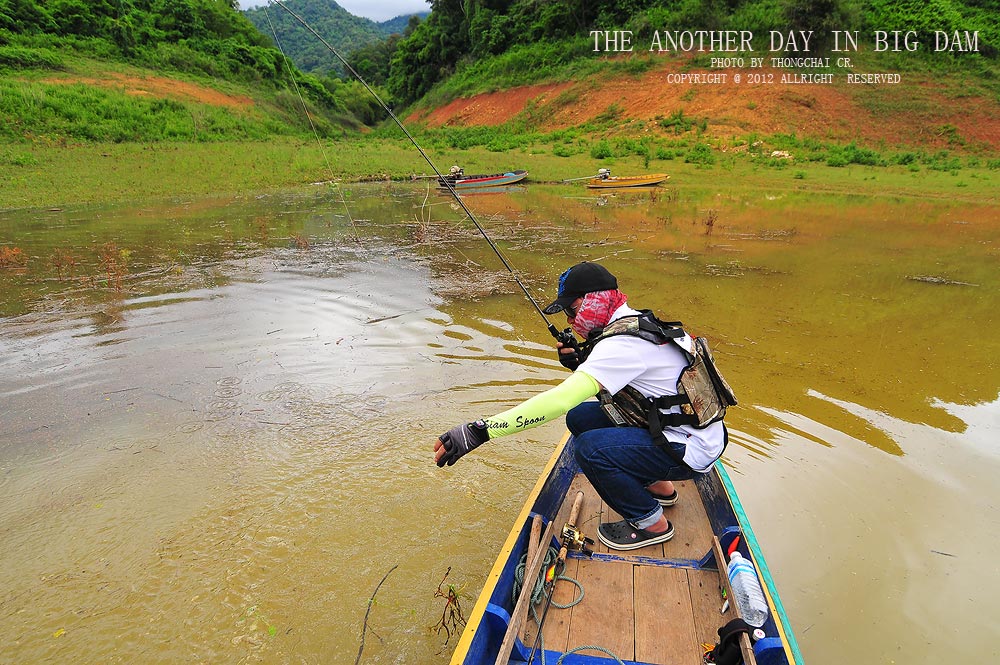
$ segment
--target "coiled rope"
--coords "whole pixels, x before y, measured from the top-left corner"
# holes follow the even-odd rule
[[[541,569],[534,583],[530,598],[531,615],[537,625],[541,622],[535,606],[545,599],[545,582],[546,572],[558,558],[558,550],[553,547],[549,547],[546,552]],[[586,593],[581,583],[576,579],[563,575],[559,572],[555,576],[552,586],[553,594],[555,585],[560,580],[568,581],[576,586],[580,594],[567,604],[561,604],[550,600],[551,605],[558,609],[566,609],[581,603]],[[527,553],[521,559],[514,572],[514,582],[512,592],[512,599],[515,604],[525,583],[525,571],[527,564]],[[594,650],[602,652],[614,658],[617,663],[624,665],[617,655],[606,648],[594,645],[581,645],[563,653],[557,661],[556,665],[560,665],[565,657],[573,653],[584,650]],[[545,657],[544,638],[541,633],[541,626],[539,625],[538,632],[540,659],[541,665],[545,665]]]
[[[535,581],[530,600],[531,604],[532,614],[537,623],[537,618],[534,605],[544,600],[545,573],[558,557],[558,549],[549,546],[538,576]],[[521,559],[514,573],[515,579],[513,589],[513,601],[516,602],[524,583],[524,578],[527,561],[527,553]],[[571,582],[580,590],[580,595],[571,602],[565,605],[554,602],[550,604],[559,609],[564,609],[574,606],[583,600],[584,590],[581,584],[575,579],[558,574],[554,581],[563,580]]]
[[[562,654],[556,662],[556,665],[560,665],[567,656],[573,653],[585,650],[595,650],[604,653],[614,659],[620,665],[624,665],[624,662],[615,654],[606,648],[594,645],[583,645],[574,648]],[[544,664],[544,651],[542,663]]]

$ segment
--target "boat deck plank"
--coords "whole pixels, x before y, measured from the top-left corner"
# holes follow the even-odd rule
[[[693,481],[676,482],[680,498],[677,504],[664,510],[676,529],[674,537],[666,543],[624,552],[612,551],[598,541],[593,546],[594,552],[610,555],[605,557],[587,558],[574,555],[567,562],[563,575],[578,580],[584,588],[584,598],[578,605],[564,609],[553,605],[545,619],[543,633],[545,650],[563,652],[585,645],[596,645],[613,651],[619,658],[660,665],[697,665],[702,663],[702,643],[714,643],[718,638],[717,629],[733,616],[732,608],[722,615],[718,571],[697,568],[694,563],[711,550],[713,533]],[[576,526],[596,542],[599,522],[620,519],[602,500],[583,475],[577,474],[556,517],[557,532],[565,524],[578,491],[584,491],[584,499]],[[569,581],[556,584],[554,603],[568,604],[580,593]],[[525,632],[523,643],[530,645],[534,642],[536,627],[533,620]],[[601,656],[600,652],[586,651],[589,656]]]
[[[671,665],[685,665],[695,662],[691,656],[699,656],[698,645],[687,570],[675,568],[636,566],[634,571],[635,581],[636,608],[644,608],[637,612],[635,630],[636,660]]]
[[[628,562],[600,562],[579,560],[578,576],[585,589],[584,601],[572,608],[568,641],[562,651],[586,645],[597,645],[609,650],[625,660],[634,660],[634,628],[635,624],[634,607],[633,565]],[[610,606],[616,611],[607,611]]]

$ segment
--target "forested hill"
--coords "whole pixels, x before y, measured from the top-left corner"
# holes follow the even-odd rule
[[[0,0],[0,116],[11,121],[0,123],[0,136],[16,140],[93,140],[110,141],[207,140],[263,138],[276,134],[327,133],[376,122],[380,110],[360,84],[306,73],[288,63],[269,37],[258,30],[231,0]],[[212,93],[222,93],[231,103],[222,104],[204,101]]]
[[[0,0],[0,45],[3,49],[0,67],[58,66],[62,55],[78,54],[167,68],[176,66],[218,75],[224,78],[274,78],[277,63],[271,42],[235,9],[231,0],[61,0],[57,2],[38,0]]]
[[[316,37],[274,4],[251,15],[287,26],[279,50],[272,41],[270,25],[259,29],[233,0],[0,0],[0,118],[0,138],[19,140],[94,140],[103,141],[222,140],[302,133],[334,134],[377,123],[383,116],[379,107],[357,81],[327,74],[336,59]],[[927,67],[941,67],[935,78],[944,82],[954,70],[976,78],[977,95],[997,100],[1000,78],[997,56],[1000,39],[1000,0],[933,0],[921,3],[892,0],[431,0],[427,17],[410,16],[402,33],[386,36],[378,24],[351,15],[331,0],[287,0],[288,7],[296,11],[396,108],[439,106],[450,98],[544,82],[581,81],[596,89],[609,73],[636,75],[651,59],[595,57],[590,30],[632,30],[638,42],[663,29],[752,31],[756,34],[813,30],[822,35],[834,30],[976,32],[979,48],[968,57],[937,57]],[[238,104],[214,104],[168,92],[131,88],[128,82],[160,77],[226,94]],[[896,58],[889,52],[879,68],[919,67],[921,54]],[[298,43],[311,54],[290,55],[298,67],[289,67],[284,57]],[[315,63],[315,73],[302,72]]]
[[[388,85],[398,100],[408,104],[426,95],[434,86],[448,80],[453,95],[537,82],[552,77],[565,78],[573,61],[593,60],[591,30],[632,30],[636,43],[649,42],[654,30],[748,31],[766,37],[769,32],[814,31],[818,37],[813,48],[822,48],[821,39],[836,30],[870,34],[875,31],[914,31],[926,40],[934,31],[978,33],[981,56],[995,61],[1000,45],[1000,2],[996,0],[932,0],[925,2],[890,0],[626,0],[539,2],[535,0],[431,0],[433,11],[394,51]],[[911,65],[928,52],[907,59]]]
[[[299,16],[329,44],[344,56],[366,47],[378,51],[392,35],[400,35],[407,27],[410,16],[401,16],[381,23],[353,15],[332,0],[283,0],[282,4]],[[302,71],[323,74],[340,73],[339,61],[314,34],[307,30],[288,12],[271,4],[243,11],[244,15],[265,35],[276,40],[282,50]],[[427,16],[426,12],[415,16]]]

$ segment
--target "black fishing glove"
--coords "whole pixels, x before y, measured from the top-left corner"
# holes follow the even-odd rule
[[[486,423],[482,420],[478,420],[472,423],[457,426],[443,434],[439,438],[443,445],[445,452],[436,463],[440,467],[453,465],[459,458],[486,442],[490,438]]]
[[[563,366],[574,372],[581,363],[581,358],[579,352],[579,343],[568,329],[558,336],[557,340],[563,344],[562,348],[557,348],[557,353],[559,361]],[[567,348],[572,349],[572,353],[562,353]]]

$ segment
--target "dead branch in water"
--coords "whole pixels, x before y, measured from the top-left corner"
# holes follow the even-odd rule
[[[356,658],[355,665],[357,665],[360,661],[365,644],[365,638],[366,634],[369,629],[368,624],[369,615],[376,596],[380,588],[389,576],[398,566],[398,564],[396,564],[385,574],[375,589],[369,600],[365,616],[361,635],[361,639],[358,653]]]
[[[959,286],[978,286],[978,284],[953,280],[937,276],[929,275],[920,275],[912,276],[908,275],[905,277],[909,280],[933,284]]]
[[[711,235],[715,223],[718,219],[718,213],[715,209],[711,209],[707,211],[706,217],[703,223],[706,227],[705,235]]]

